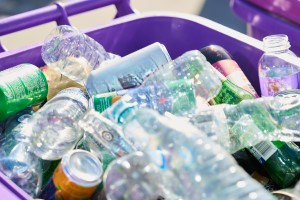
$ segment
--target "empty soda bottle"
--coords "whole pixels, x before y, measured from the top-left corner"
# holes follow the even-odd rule
[[[0,121],[2,121],[22,110],[29,106],[41,103],[46,99],[48,91],[48,87],[46,78],[40,69],[33,65],[29,64],[22,64],[6,70],[0,72]]]
[[[83,83],[87,78],[91,71],[99,67],[102,62],[110,58],[109,54],[105,50],[103,46],[74,27],[64,25],[60,26],[57,26],[49,35],[44,42],[42,49],[42,57],[44,61],[49,67],[53,68],[61,73],[67,77],[80,83]]]
[[[159,152],[161,162],[154,162],[158,166],[165,171],[168,171],[175,175],[180,180],[182,189],[186,192],[186,196],[182,199],[274,199],[271,194],[264,189],[260,184],[255,181],[241,168],[237,164],[230,154],[229,154],[220,146],[208,138],[205,134],[189,123],[179,118],[174,117],[171,119],[167,117],[160,116],[156,111],[141,109],[134,114],[127,117],[126,122],[123,126],[123,131],[125,135],[144,137],[146,144],[145,149],[149,151]],[[155,181],[153,184],[157,184]]]
[[[156,42],[117,60],[111,61],[106,64],[100,68],[91,72],[90,76],[88,77],[86,85],[87,90],[90,96],[97,94],[99,94],[133,88],[140,86],[145,78],[151,74],[156,71],[171,60],[170,56],[164,45]]]
[[[84,114],[88,106],[88,102],[86,94],[82,92],[79,88],[69,88],[64,90],[57,94],[54,98],[49,101],[37,112],[28,120],[27,129],[30,135],[31,151],[41,158],[45,160],[58,160],[65,154],[72,149],[73,149],[80,138],[82,134],[78,129],[75,122],[81,118]]]
[[[184,115],[192,110],[193,108],[201,106],[211,99],[218,95],[218,94],[223,88],[222,84],[213,67],[206,61],[204,56],[200,52],[195,50],[196,51],[190,51],[186,53],[165,65],[152,75],[145,79],[143,85],[138,88],[132,89],[111,107],[103,113],[103,114],[113,121],[119,123],[123,123],[122,120],[123,116],[133,108],[140,107],[146,107],[154,109],[162,113],[167,111],[176,114]]]
[[[127,198],[127,199],[144,200],[172,199],[182,199],[186,192],[181,186],[183,183],[179,181],[176,177],[168,171],[163,171],[154,163],[152,161],[153,158],[150,158],[148,154],[138,151],[118,159],[111,163],[104,175],[104,186],[107,199],[114,200],[122,199]]]
[[[207,61],[221,73],[231,82],[236,85],[252,94],[254,97],[258,97],[258,96],[255,90],[237,63],[233,60],[231,55],[222,47],[217,45],[210,45],[201,49],[200,48],[200,52],[206,57]]]
[[[277,93],[281,91],[300,88],[300,67],[299,60],[294,53],[289,50],[290,46],[287,35],[280,34],[278,35],[274,35],[268,36],[263,39],[264,50],[265,52],[262,56],[259,61],[259,76],[261,92],[262,96],[272,96]]]
[[[39,197],[48,200],[63,199],[61,200],[78,199],[89,199],[96,190],[101,181],[102,173],[102,165],[98,158],[89,152],[82,150],[73,150],[63,156],[61,162],[54,172],[52,179]]]

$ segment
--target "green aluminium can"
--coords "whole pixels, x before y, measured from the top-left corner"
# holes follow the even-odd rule
[[[48,87],[47,80],[42,71],[37,67],[31,64],[22,64],[0,72],[0,122],[15,114],[29,106],[34,105],[41,103],[46,99],[48,91]]]

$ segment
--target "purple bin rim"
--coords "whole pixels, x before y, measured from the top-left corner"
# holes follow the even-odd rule
[[[286,0],[282,1],[266,0],[245,0],[247,1],[258,6],[259,7],[264,9],[270,12],[278,15],[292,21],[293,22],[299,25],[300,25],[300,14],[299,16],[300,8],[300,1],[298,0]]]
[[[291,45],[291,50],[295,52],[299,57],[300,53],[300,26],[296,25],[296,24],[274,15],[272,15],[266,11],[254,5],[247,1],[243,0],[230,0],[231,7],[235,14],[250,25],[253,32],[248,33],[254,37],[260,40],[269,35],[278,34],[284,34],[288,35]]]

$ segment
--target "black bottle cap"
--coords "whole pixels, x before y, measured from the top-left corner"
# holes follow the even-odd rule
[[[201,49],[200,50],[200,51],[206,58],[209,63],[213,64],[219,61],[228,59],[232,59],[231,56],[228,51],[226,51],[223,47],[216,45],[210,45],[205,47]]]

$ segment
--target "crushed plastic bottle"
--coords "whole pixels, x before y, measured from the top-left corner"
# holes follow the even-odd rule
[[[139,135],[139,137],[145,136],[146,142],[145,150],[152,152],[160,151],[161,162],[153,162],[162,169],[176,175],[181,184],[183,191],[186,191],[186,196],[183,196],[183,199],[220,199],[220,197],[227,199],[273,199],[275,198],[258,183],[247,175],[248,174],[240,168],[230,154],[227,153],[222,147],[215,143],[195,127],[179,118],[170,120],[170,119],[159,115],[156,111],[151,110],[139,109],[134,115],[130,115],[123,126],[124,135],[131,135],[132,138]],[[144,170],[137,167],[135,170],[126,171],[124,175],[120,175],[119,184],[115,184],[115,187],[120,186],[120,192],[126,188],[126,184],[142,174]],[[167,188],[172,186],[172,181],[165,184]],[[134,166],[128,161],[122,165]],[[156,181],[152,181],[148,184],[156,184],[160,179]],[[127,195],[133,195],[135,191],[130,191],[132,194],[123,193]],[[128,177],[123,186],[124,180],[124,176]],[[114,188],[114,191],[118,191],[118,188]],[[140,196],[144,195],[141,192]],[[146,194],[150,192],[145,191]]]
[[[44,42],[42,49],[42,57],[44,61],[48,66],[57,70],[62,74],[71,79],[82,84],[85,82],[91,71],[97,69],[104,60],[110,59],[110,55],[106,52],[103,46],[74,27],[63,25],[61,26],[57,26],[49,35]]]
[[[218,94],[222,87],[222,83],[219,77],[216,76],[214,68],[207,62],[205,58],[200,52],[195,50],[196,51],[190,51],[184,54],[173,61],[165,65],[151,76],[149,76],[139,88],[131,90],[112,106],[103,113],[106,117],[122,125],[124,116],[132,109],[135,108],[144,107],[151,108],[160,112],[163,113],[167,111],[179,115],[183,115],[191,111],[196,107],[200,107]]]
[[[78,129],[75,122],[83,116],[87,108],[88,104],[87,96],[78,88],[69,88],[62,91],[49,101],[37,112],[28,120],[26,132],[29,136],[31,145],[31,151],[44,160],[58,160],[69,151],[73,149],[80,138],[82,134]]]
[[[142,152],[136,152],[131,154],[130,154],[116,160],[111,163],[104,176],[104,187],[106,194],[106,198],[110,200],[116,200],[125,198],[137,200],[141,200],[176,199],[178,200],[183,199],[182,196],[185,196],[186,191],[181,187],[182,183],[170,172],[161,170],[155,163],[152,163],[152,158],[149,157],[149,155]]]
[[[8,119],[6,122],[5,130],[3,134],[1,134],[0,141],[0,171],[21,188],[26,192],[35,198],[41,190],[42,182],[43,181],[41,160],[36,156],[29,150],[28,138],[24,135],[22,135],[22,131],[25,127],[26,122],[28,118],[32,116],[32,109],[28,108],[18,113],[14,116]]]
[[[199,109],[189,116],[190,122],[215,140],[232,153],[243,148],[255,145],[264,140],[269,141],[279,140],[284,141],[300,141],[300,132],[297,126],[292,126],[288,124],[299,124],[300,114],[299,116],[300,104],[300,96],[294,95],[288,96],[266,97],[250,100],[245,100],[236,105],[221,105],[210,107],[206,109]]]

